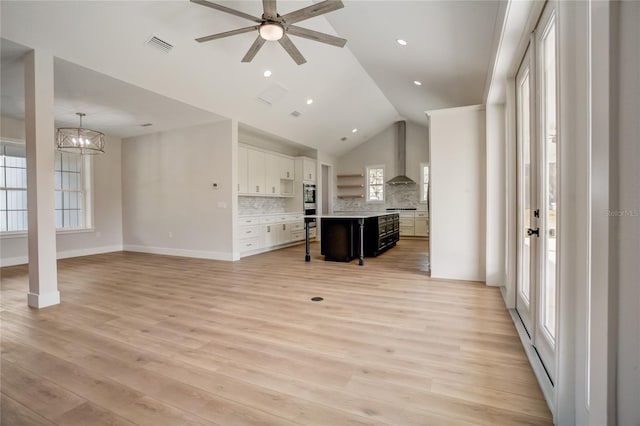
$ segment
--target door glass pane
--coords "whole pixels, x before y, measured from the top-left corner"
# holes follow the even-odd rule
[[[545,280],[542,286],[542,310],[543,326],[551,338],[555,339],[556,321],[556,263],[557,257],[556,246],[557,190],[557,167],[556,114],[556,50],[555,23],[551,22],[542,44],[543,76],[543,103],[544,137],[543,144],[545,160],[543,164],[544,170],[544,180],[543,207],[546,232],[544,234]]]
[[[521,152],[522,158],[520,163],[522,168],[521,173],[522,184],[520,190],[520,204],[522,207],[521,213],[522,233],[522,264],[520,270],[520,281],[522,285],[520,287],[521,296],[528,305],[530,301],[530,287],[531,239],[527,233],[527,229],[531,227],[531,180],[530,109],[529,75],[528,71],[518,88],[518,122],[519,136],[521,143]]]

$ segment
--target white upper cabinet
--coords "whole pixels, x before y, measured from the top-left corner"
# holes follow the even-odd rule
[[[294,159],[287,157],[280,157],[280,179],[293,180],[295,176],[294,171]]]
[[[238,146],[238,181],[237,190],[240,195],[291,197],[294,195],[293,187],[294,165],[294,159],[283,155],[264,151],[245,146]]]
[[[264,152],[251,149],[247,149],[248,153],[248,174],[247,172],[248,180],[248,194],[267,194],[265,177],[266,169],[265,154]]]
[[[248,152],[247,148],[243,147],[238,147],[238,185],[237,189],[239,194],[246,194],[248,191]]]
[[[308,158],[303,158],[303,181],[316,182],[316,161]]]
[[[271,195],[275,196],[280,195],[280,164],[281,166],[280,157],[269,153],[265,153],[265,173],[266,195]]]

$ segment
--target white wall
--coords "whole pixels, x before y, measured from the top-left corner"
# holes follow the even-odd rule
[[[93,229],[79,232],[57,231],[57,257],[62,258],[109,252],[122,250],[122,212],[121,157],[121,139],[107,136],[105,140],[105,154],[93,157],[93,195],[94,199],[93,208]],[[28,253],[27,234],[1,238],[0,265],[5,266],[28,263]],[[24,122],[2,116],[0,123],[1,136],[13,139],[24,140]]]
[[[431,176],[430,221],[431,277],[438,278],[485,281],[485,110],[479,106],[432,111],[428,112],[430,120],[430,154]]]
[[[506,185],[505,177],[506,173],[505,162],[506,134],[505,104],[486,105],[486,251],[486,284],[494,286],[505,286],[506,282],[505,243],[505,213],[506,205],[505,201]]]
[[[624,212],[622,216],[614,216],[610,218],[614,225],[612,254],[614,277],[618,283],[618,311],[613,319],[618,329],[617,358],[617,423],[621,425],[640,425],[640,286],[637,281],[640,276],[640,265],[638,261],[640,254],[640,170],[638,163],[640,156],[640,122],[638,118],[640,114],[640,51],[637,43],[640,38],[640,2],[619,2],[618,25],[613,27],[614,33],[618,32],[618,55],[613,60],[618,62],[612,82],[618,82],[612,89],[613,94],[612,101],[617,103],[617,120],[611,124],[618,127],[618,135],[612,135],[611,142],[617,145],[612,153],[612,198],[611,209]]]
[[[174,255],[226,260],[233,260],[233,213],[236,206],[233,175],[237,142],[237,132],[234,121],[229,120],[220,122],[125,139],[122,150],[123,226],[125,250]],[[212,183],[218,183],[219,189],[214,191]]]
[[[364,173],[366,165],[384,164],[387,180],[396,176],[396,147],[397,131],[394,124],[347,153],[338,158],[336,174]],[[429,154],[428,129],[407,121],[406,134],[406,175],[418,183],[420,179],[419,163],[429,161]]]

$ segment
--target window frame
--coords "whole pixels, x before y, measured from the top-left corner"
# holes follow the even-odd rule
[[[428,203],[428,188],[430,184],[430,164],[427,162],[421,162],[420,165],[420,192],[419,203]],[[426,175],[428,179],[427,180],[427,192],[425,195],[424,185],[425,187],[425,167],[427,171]]]
[[[18,187],[19,186],[11,187],[7,186],[6,177],[6,165],[0,165],[0,171],[2,169],[4,185],[0,187],[4,191],[6,191],[5,196],[8,196],[8,191],[24,191],[26,198],[27,188],[27,183],[26,172],[27,168],[26,161],[26,153],[25,156],[25,163],[24,168],[11,166],[11,168],[20,169],[25,169],[25,185]],[[6,217],[7,225],[7,231],[0,231],[0,235],[20,235],[26,233],[28,229],[12,230],[8,230],[8,200],[6,200],[6,205],[7,219]],[[0,147],[7,145],[25,145],[22,141],[4,137],[0,139]],[[6,152],[4,148],[2,148],[2,156]],[[28,212],[28,206],[26,210],[18,210]],[[28,216],[26,225],[28,227]],[[10,156],[15,158],[19,158],[21,157]]]
[[[94,222],[93,195],[94,188],[93,181],[93,158],[89,154],[81,157],[81,166],[80,181],[82,197],[82,205],[81,209],[83,226],[79,227],[64,227],[58,228],[56,225],[56,234],[67,234],[91,232],[95,230],[93,226]],[[0,239],[11,238],[20,238],[28,235],[28,222],[27,229],[15,231],[0,231]],[[1,136],[0,141],[4,143],[18,145],[25,145],[25,141]],[[54,193],[54,198],[59,191],[54,185],[53,191]],[[53,149],[52,156],[59,155],[59,151]],[[56,174],[55,165],[55,157],[54,159],[54,168],[53,173]],[[65,153],[69,156],[74,154]]]
[[[386,200],[385,180],[386,176],[386,170],[384,164],[380,164],[378,165],[370,165],[366,166],[365,173],[366,197],[366,202],[373,204],[384,204]],[[371,193],[370,189],[371,185],[369,182],[369,175],[370,171],[375,169],[382,169],[382,185],[381,183],[382,191],[382,200],[371,200]]]

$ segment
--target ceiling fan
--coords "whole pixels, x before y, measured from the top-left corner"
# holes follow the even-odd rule
[[[344,7],[342,0],[326,0],[286,14],[281,16],[277,13],[276,0],[263,0],[263,13],[261,18],[218,4],[205,0],[190,0],[192,2],[253,21],[259,25],[256,25],[198,38],[195,40],[200,43],[257,30],[259,35],[243,58],[241,62],[251,62],[266,41],[278,41],[296,63],[301,66],[306,60],[287,35],[292,35],[305,38],[339,47],[343,47],[348,40],[339,37],[293,25],[298,22],[337,10]]]

